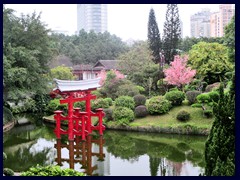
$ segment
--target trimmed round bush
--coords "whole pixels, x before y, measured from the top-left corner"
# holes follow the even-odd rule
[[[113,101],[112,98],[106,98],[104,99],[108,102],[109,106],[112,106],[113,105]]]
[[[126,107],[133,110],[135,106],[135,103],[133,97],[127,96],[122,96],[118,97],[115,101],[115,106],[118,107]]]
[[[13,176],[14,175],[14,171],[12,169],[8,168],[4,168],[3,170],[3,174],[6,176]]]
[[[134,120],[134,112],[130,109],[126,107],[116,107],[113,111],[113,118],[115,122],[116,120],[117,124],[122,125],[127,125],[132,121]]]
[[[95,99],[92,103],[91,105],[93,110],[100,108],[108,108],[109,107],[109,103],[108,100],[101,98],[97,98],[99,99]]]
[[[174,91],[167,92],[165,95],[165,97],[169,102],[170,100],[171,104],[177,106],[182,104],[182,102],[185,98],[185,94],[181,91],[174,90]]]
[[[199,103],[208,103],[210,100],[210,95],[209,97],[208,93],[204,93],[199,95],[196,97],[196,98]]]
[[[171,107],[171,103],[166,99],[165,100],[164,96],[155,96],[150,99],[149,100],[147,104],[147,108],[149,113],[152,114],[163,114],[169,111]]]
[[[145,105],[146,101],[146,97],[143,95],[140,94],[133,97],[135,103],[135,107],[142,105]]]
[[[113,110],[109,108],[105,109],[104,108],[105,117],[104,118],[108,121],[114,120],[113,119]]]
[[[144,87],[140,86],[136,86],[139,91],[139,93],[144,93],[145,91]]]
[[[190,119],[190,113],[184,110],[182,110],[178,112],[177,115],[177,119],[181,121],[186,121]]]
[[[210,100],[210,101],[214,102],[218,102],[219,98],[219,93],[216,91],[212,91],[208,93]]]
[[[202,93],[199,91],[189,91],[187,92],[186,93],[186,97],[188,101],[189,105],[190,105],[196,102],[197,101],[196,97],[200,94]]]
[[[142,105],[138,106],[137,106],[134,111],[135,117],[144,117],[148,115],[148,112],[146,106]]]

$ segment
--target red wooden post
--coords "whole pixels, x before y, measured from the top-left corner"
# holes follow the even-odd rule
[[[101,135],[103,135],[104,126],[103,125],[102,119],[104,116],[105,115],[102,108],[98,108],[97,110],[96,108],[97,115],[98,113],[99,121],[98,128],[100,136]]]
[[[88,117],[86,116],[87,114],[87,112],[82,112],[80,113],[81,117],[81,130],[82,140],[84,140],[85,142],[86,138],[86,134],[87,132],[88,135],[88,131],[86,132],[86,128],[85,129],[86,123],[87,120],[88,122]]]
[[[90,91],[86,91],[86,110],[88,118],[87,121],[87,130],[90,135],[92,132],[91,125],[92,127],[91,116],[91,100],[90,95],[91,97]]]
[[[75,121],[75,125],[74,123],[75,127],[75,130],[78,131],[79,131],[79,127],[80,115],[80,109],[82,108],[74,108],[74,114],[77,118]]]
[[[74,104],[73,99],[73,93],[69,93],[69,97],[68,108],[68,139],[71,140],[69,141],[74,140],[73,127],[73,102]]]
[[[57,163],[58,165],[62,166],[61,152],[61,139],[57,139],[57,144],[56,142],[55,146],[57,150],[57,159],[56,157]]]
[[[56,119],[56,127],[54,131],[57,137],[57,139],[61,139],[61,114],[63,111],[58,110],[53,112],[55,113],[54,117],[55,121]]]

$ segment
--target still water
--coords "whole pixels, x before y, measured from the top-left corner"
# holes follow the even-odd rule
[[[86,173],[91,176],[197,176],[204,171],[204,145],[207,137],[203,136],[170,135],[154,133],[129,132],[121,131],[106,130],[103,136],[99,136],[95,134],[88,136],[86,141],[82,142],[77,136],[73,142],[68,142],[67,136],[62,136],[62,140],[57,140],[53,132],[54,126],[42,123],[35,123],[12,128],[12,130],[4,134],[4,151],[7,155],[7,159],[3,166],[10,168],[17,172],[25,171],[38,164],[43,165],[57,164],[65,168],[72,168],[78,171]]]

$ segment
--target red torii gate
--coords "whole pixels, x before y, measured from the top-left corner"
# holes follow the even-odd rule
[[[56,127],[54,131],[56,135],[57,139],[61,139],[61,134],[68,134],[68,139],[73,141],[75,136],[81,136],[82,140],[86,140],[86,136],[92,133],[92,130],[98,130],[100,135],[103,135],[103,131],[105,130],[105,126],[103,125],[102,120],[105,115],[102,108],[96,109],[96,113],[91,111],[91,100],[96,98],[96,96],[91,94],[91,91],[95,90],[100,86],[99,84],[100,78],[95,78],[97,79],[83,80],[78,81],[62,80],[54,79],[55,83],[56,81],[57,88],[54,89],[53,93],[61,95],[63,99],[60,100],[60,104],[68,104],[68,115],[63,117],[61,110],[54,111],[55,115],[54,118],[56,121]],[[80,108],[74,108],[74,102],[85,101],[86,105],[85,112],[80,111]],[[68,129],[64,131],[61,127],[61,120],[68,120]],[[91,120],[92,117],[98,117],[98,125],[94,126]]]

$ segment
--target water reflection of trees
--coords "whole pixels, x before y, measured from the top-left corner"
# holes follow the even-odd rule
[[[52,150],[51,144],[55,137],[50,128],[46,127],[37,127],[31,124],[29,125],[15,127],[9,132],[4,134],[4,147],[3,151],[7,154],[7,161],[4,162],[4,167],[8,167],[17,171],[23,171],[28,170],[31,166],[35,166],[36,164],[43,165],[49,164],[53,163],[53,159],[49,158],[54,156],[54,152]],[[37,144],[41,143],[41,149]],[[45,138],[38,138],[43,137]]]
[[[130,159],[138,160],[139,156],[146,154],[149,156],[149,160],[150,172],[152,176],[156,176],[159,170],[161,176],[168,175],[180,175],[184,163],[189,161],[194,165],[204,167],[204,146],[206,138],[198,137],[189,137],[166,135],[153,134],[149,136],[142,133],[117,132],[113,131],[107,131],[104,135],[106,142],[105,146],[109,152],[111,152],[115,157],[119,157],[123,159],[132,160]]]

